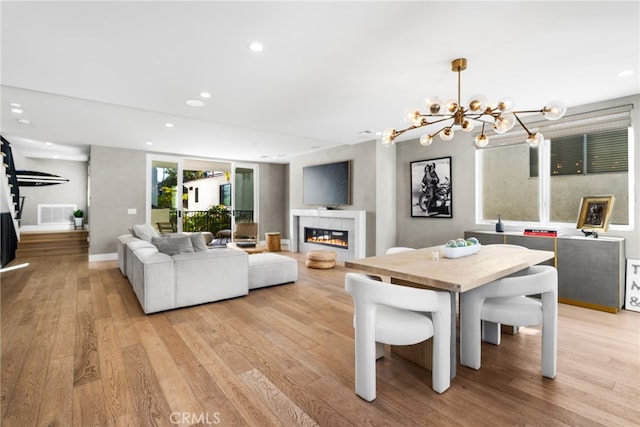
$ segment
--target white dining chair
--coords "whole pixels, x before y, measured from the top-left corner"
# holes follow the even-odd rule
[[[558,284],[556,267],[543,265],[537,265],[460,294],[460,364],[478,370],[481,365],[481,339],[496,345],[500,344],[501,324],[517,326],[542,326],[541,364],[543,377],[555,378],[557,367],[557,314]],[[541,299],[529,297],[531,295],[540,295]]]
[[[385,283],[370,279],[366,275],[348,272],[345,276],[345,289],[352,296],[354,304],[355,350],[355,390],[358,395],[369,402],[376,398],[376,370],[375,361],[384,356],[384,344],[397,345],[413,345],[433,337],[432,389],[441,394],[450,387],[450,344],[451,324],[450,317],[451,309],[450,296],[448,292],[421,289]]]

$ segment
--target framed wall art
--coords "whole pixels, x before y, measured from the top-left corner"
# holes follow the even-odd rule
[[[411,217],[417,217],[448,218],[452,218],[452,182],[451,175],[452,161],[451,157],[438,158],[411,162],[410,165],[411,201]]]
[[[583,197],[577,223],[577,229],[583,229],[596,232],[600,231],[605,232],[607,231],[615,198],[611,195],[607,196],[593,196]]]

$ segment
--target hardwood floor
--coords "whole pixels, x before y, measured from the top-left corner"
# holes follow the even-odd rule
[[[522,425],[617,426],[638,425],[640,415],[640,313],[625,311],[612,314],[560,304],[558,374],[554,381],[540,375],[540,330],[529,327],[516,336],[504,336],[502,346],[482,345],[482,369],[475,371],[458,365],[458,375],[443,395],[432,392],[430,374],[388,352],[377,364],[377,399],[370,404],[357,397],[354,391],[353,304],[344,290],[344,265],[331,270],[307,270],[299,254],[287,254],[299,260],[299,279],[296,283],[251,291],[246,297],[144,316],[127,280],[113,262],[86,263],[86,255],[21,258],[31,266],[1,274],[1,426],[167,426],[178,425],[267,426],[307,426]]]

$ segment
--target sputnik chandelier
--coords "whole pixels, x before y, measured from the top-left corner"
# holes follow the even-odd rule
[[[443,125],[438,131],[422,135],[419,143],[426,147],[432,143],[434,136],[439,134],[441,139],[447,141],[452,139],[454,135],[454,128],[467,132],[473,131],[475,124],[482,124],[481,133],[475,137],[475,145],[482,148],[488,145],[489,139],[485,133],[485,129],[489,124],[496,134],[506,133],[514,127],[517,122],[528,134],[526,141],[532,147],[538,146],[544,139],[543,134],[530,132],[518,116],[518,114],[535,113],[541,113],[547,120],[558,120],[565,114],[566,109],[562,103],[555,101],[549,103],[540,110],[531,110],[513,111],[514,101],[510,98],[504,98],[496,104],[489,104],[484,96],[476,95],[470,98],[468,106],[463,106],[460,101],[461,73],[467,66],[467,58],[459,58],[452,61],[451,66],[453,72],[458,72],[458,95],[457,100],[449,100],[443,103],[438,97],[425,99],[427,113],[424,114],[417,110],[408,110],[404,120],[410,125],[403,130],[388,129],[383,132],[381,141],[383,145],[388,147],[394,144],[397,137],[408,131],[440,123]]]

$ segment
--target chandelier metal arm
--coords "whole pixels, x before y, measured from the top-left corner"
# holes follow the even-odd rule
[[[517,121],[520,125],[527,133],[530,136],[532,136],[532,134],[529,130],[521,120],[518,116],[518,113],[522,113],[520,112],[512,112]]]

